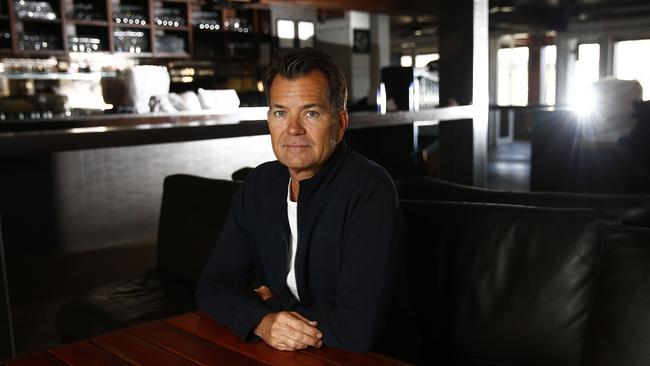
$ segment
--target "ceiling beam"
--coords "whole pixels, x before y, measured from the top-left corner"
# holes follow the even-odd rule
[[[426,6],[423,6],[421,1],[413,0],[260,0],[260,4],[273,5],[288,5],[305,6],[330,10],[355,10],[386,14],[434,14],[437,7],[435,1],[428,1]]]

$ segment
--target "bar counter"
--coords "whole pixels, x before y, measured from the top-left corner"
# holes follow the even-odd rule
[[[232,113],[198,113],[106,115],[45,120],[0,121],[0,156],[32,155],[62,151],[99,148],[214,139],[261,135],[269,133],[265,122],[267,107],[241,108]],[[384,115],[372,112],[355,112],[350,114],[350,129],[354,129],[412,124],[416,121],[437,121],[471,119],[475,112],[475,106],[462,106],[433,109],[419,112],[391,112]]]

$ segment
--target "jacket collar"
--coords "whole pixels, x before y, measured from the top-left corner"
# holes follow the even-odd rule
[[[310,201],[312,197],[318,192],[318,188],[325,184],[331,182],[334,178],[342,162],[350,151],[346,143],[342,140],[337,145],[333,153],[318,172],[313,177],[306,179],[300,181],[299,205],[302,205]],[[276,208],[286,212],[286,203],[287,191],[290,175],[287,167],[283,166],[274,184],[273,195],[272,199]]]
[[[342,162],[345,158],[349,150],[345,142],[343,140],[338,143],[333,153],[332,154],[322,167],[313,177],[306,179],[300,181],[299,204],[302,202],[309,202],[312,196],[314,196],[318,190],[318,188],[334,179],[339,168]]]

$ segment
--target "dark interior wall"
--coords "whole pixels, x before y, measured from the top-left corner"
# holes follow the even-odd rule
[[[420,172],[416,170],[415,159],[413,153],[413,124],[403,125],[347,130],[344,139],[351,148],[377,163],[386,169],[394,179],[400,179],[411,178]]]
[[[0,160],[0,208],[4,226],[3,233],[8,254],[24,255],[29,253],[48,254],[81,251],[155,240],[164,177],[171,174],[184,173],[216,178],[229,179],[232,172],[244,166],[255,166],[262,162],[274,159],[268,136],[260,136],[126,147],[73,151],[28,157],[6,158]]]

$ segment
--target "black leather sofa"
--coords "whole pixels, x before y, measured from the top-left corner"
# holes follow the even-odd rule
[[[63,340],[68,341],[86,338],[139,323],[162,318],[196,309],[194,298],[194,286],[202,272],[202,268],[219,236],[229,210],[232,196],[241,183],[178,174],[165,177],[157,242],[157,266],[137,276],[91,290],[66,302],[57,312],[56,327]]]
[[[426,365],[650,365],[650,355],[646,347],[650,334],[650,229],[612,224],[611,214],[590,208],[572,208],[536,207],[506,204],[421,201],[403,199],[402,205],[405,227],[404,249],[409,296],[422,342],[418,354],[411,357]],[[192,289],[205,258],[218,233],[223,217],[214,210],[223,201],[228,201],[237,184],[185,176],[185,184],[176,188],[173,203],[168,192],[176,178],[167,178],[161,213],[159,246],[167,247],[158,258],[158,268],[150,273],[158,281],[147,287],[152,291],[119,291],[123,284],[108,285],[69,302],[59,312],[58,328],[67,340],[80,338],[143,321],[166,316],[195,307]],[[189,203],[186,197],[203,198],[200,202]],[[172,227],[179,233],[171,236],[165,231]],[[195,189],[194,182],[205,185],[204,190]],[[136,281],[125,281],[127,290]],[[183,290],[169,290],[179,285]],[[403,337],[419,338],[414,334]],[[118,305],[122,301],[129,306]]]
[[[650,356],[643,341],[650,338],[650,272],[650,230],[603,224],[597,211],[586,209],[566,209],[471,203],[402,201],[406,237],[405,250],[410,298],[424,342],[420,354],[421,364],[460,365],[633,365],[650,364]],[[633,330],[636,340],[629,342],[626,329]],[[603,354],[610,357],[610,362],[602,361]]]
[[[567,208],[590,208],[596,210],[602,215],[602,219],[612,223],[636,226],[650,227],[650,195],[591,194],[555,192],[520,192],[492,190],[463,185],[429,177],[419,177],[414,179],[397,181],[396,186],[401,199],[487,203],[508,204],[529,206]]]

